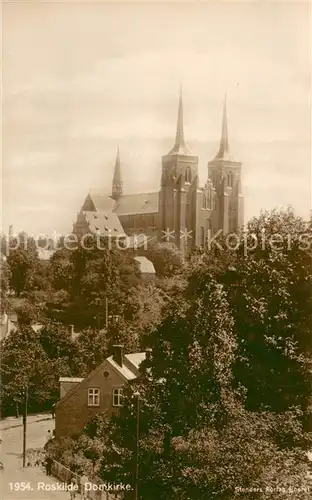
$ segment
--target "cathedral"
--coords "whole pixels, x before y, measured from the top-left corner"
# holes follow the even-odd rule
[[[208,164],[207,181],[203,187],[199,186],[198,164],[199,158],[190,151],[184,137],[182,92],[180,93],[175,141],[171,150],[162,157],[162,170],[160,191],[135,194],[124,194],[119,150],[118,148],[112,184],[111,194],[90,191],[85,199],[73,228],[73,233],[80,237],[86,234],[98,234],[104,237],[133,237],[144,234],[149,242],[166,241],[173,243],[184,252],[205,244],[208,234],[212,235],[221,230],[225,234],[238,231],[244,224],[243,196],[241,190],[241,163],[233,160],[230,155],[228,134],[226,100],[224,102],[220,146],[216,155]]]

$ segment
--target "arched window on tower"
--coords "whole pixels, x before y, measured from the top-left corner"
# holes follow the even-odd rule
[[[201,227],[201,245],[204,246],[206,241],[205,234],[205,228],[203,227]]]
[[[211,235],[212,228],[211,219],[208,219],[207,222],[207,233],[210,238]]]
[[[207,193],[207,207],[205,208],[211,209],[211,190],[209,189]]]
[[[229,188],[232,188],[233,186],[234,181],[234,177],[232,172],[229,172],[227,178],[227,184]]]
[[[213,210],[216,210],[217,206],[217,201],[216,192],[213,197]]]
[[[205,193],[203,193],[202,206],[203,209],[206,209],[207,207],[207,198]]]
[[[190,167],[187,167],[185,173],[185,182],[190,183],[191,183],[191,171]]]

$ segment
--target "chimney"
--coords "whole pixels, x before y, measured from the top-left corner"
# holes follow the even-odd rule
[[[150,361],[152,356],[152,350],[151,348],[147,348],[146,351],[146,360]]]
[[[121,368],[123,365],[123,345],[113,345],[113,359]]]

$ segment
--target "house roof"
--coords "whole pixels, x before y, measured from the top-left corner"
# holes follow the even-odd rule
[[[37,248],[37,254],[39,259],[43,261],[49,261],[52,256],[55,252],[57,250],[51,250],[38,247]]]
[[[128,380],[132,380],[136,378],[139,367],[141,363],[145,358],[146,355],[144,351],[139,353],[135,353],[129,354],[124,355],[126,363],[123,363],[122,367],[114,361],[113,356],[110,356],[107,360],[112,366]]]
[[[41,323],[35,323],[31,325],[32,330],[37,333],[39,331],[43,328],[43,324]]]
[[[83,381],[84,379],[85,378],[73,377],[60,377],[59,380],[59,382],[69,382],[78,383]]]
[[[149,193],[144,193],[124,195],[120,196],[117,201],[114,210],[119,216],[125,215],[142,214],[150,214],[159,212],[159,192],[151,192]]]
[[[140,352],[138,353],[134,353],[125,355],[125,357],[137,368],[135,369],[139,369],[141,363],[145,360],[146,356],[146,353],[144,352]]]
[[[0,250],[0,257],[3,262],[7,261],[7,258],[5,254],[3,254]]]
[[[131,371],[124,363],[122,367],[117,363],[114,360],[112,356],[108,358],[107,357],[107,362],[116,370],[127,380],[131,380],[135,379],[137,375],[132,371]]]
[[[90,231],[97,233],[104,236],[119,237],[127,237],[116,213],[109,211],[105,212],[91,211],[83,211],[85,217],[89,225]]]
[[[141,273],[144,273],[155,274],[155,269],[153,263],[145,257],[143,256],[138,256],[133,259],[138,263],[139,267]]]

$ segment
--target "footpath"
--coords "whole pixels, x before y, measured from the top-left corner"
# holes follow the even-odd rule
[[[21,416],[17,418],[15,417],[8,417],[0,421],[0,432],[13,428],[18,427],[22,427],[23,423],[22,416]],[[27,425],[30,424],[37,422],[51,420],[51,414],[45,413],[41,414],[28,415],[27,418]]]
[[[0,500],[70,500],[70,492],[57,490],[57,486],[62,483],[51,476],[46,476],[44,468],[38,467],[22,467],[22,455],[23,429],[21,419],[3,420],[0,425],[2,442],[1,445],[1,460],[5,468],[1,472],[1,477]],[[54,430],[54,422],[49,415],[42,415],[30,415],[27,420],[27,449],[32,448],[43,448],[48,430]]]

